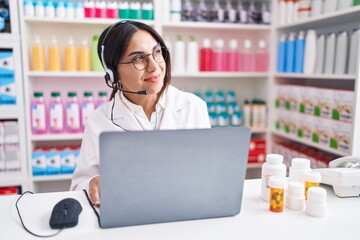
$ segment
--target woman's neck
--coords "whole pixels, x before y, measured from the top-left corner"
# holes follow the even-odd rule
[[[153,94],[144,96],[142,95],[128,94],[124,93],[124,95],[127,99],[133,103],[142,107],[148,119],[150,120],[151,116],[154,111],[156,111],[156,105],[158,101],[158,97],[159,98],[157,94]]]

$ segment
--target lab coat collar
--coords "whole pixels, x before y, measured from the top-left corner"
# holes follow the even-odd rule
[[[164,110],[164,114],[162,120],[160,124],[159,129],[169,129],[173,128],[176,117],[180,110],[181,110],[189,105],[189,99],[178,98],[180,91],[173,86],[169,86],[162,95],[159,100],[159,104]],[[122,101],[120,94],[116,94],[114,98],[115,98],[115,105],[113,111],[113,118],[114,122],[118,124],[127,130],[134,131],[139,131],[143,129],[136,120],[131,109]],[[108,117],[111,121],[111,110],[114,99],[108,103]]]

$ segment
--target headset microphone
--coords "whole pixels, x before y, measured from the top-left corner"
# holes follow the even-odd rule
[[[118,86],[115,87],[115,88],[120,91],[127,93],[136,94],[143,95],[147,95],[147,90],[137,91],[131,91],[125,90]]]

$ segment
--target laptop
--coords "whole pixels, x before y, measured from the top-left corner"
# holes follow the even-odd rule
[[[246,172],[248,154],[251,131],[246,127],[223,127],[225,128],[178,130],[115,132],[105,132],[100,135],[100,193],[101,197],[100,214],[100,227],[106,228],[179,221],[233,216],[240,213],[244,180]]]

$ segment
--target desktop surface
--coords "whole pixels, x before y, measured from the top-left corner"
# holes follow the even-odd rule
[[[358,225],[358,220],[360,213],[360,198],[340,198],[335,195],[331,187],[325,187],[328,194],[328,207],[326,217],[318,218],[309,216],[303,211],[293,211],[285,208],[283,213],[273,213],[268,210],[268,203],[262,200],[260,196],[261,180],[245,180],[244,187],[242,209],[239,215],[232,217],[165,223],[106,229],[100,228],[96,217],[85,196],[83,191],[50,193],[45,193],[25,196],[20,200],[19,207],[26,226],[33,231],[44,235],[53,233],[57,230],[50,229],[49,222],[52,208],[60,200],[69,197],[79,200],[83,208],[82,212],[79,217],[79,222],[76,227],[64,230],[58,235],[49,239],[82,239],[86,240],[97,239],[156,240],[189,240],[248,239],[325,239],[345,239],[350,240],[359,238]],[[0,213],[1,235],[9,239],[40,239],[29,234],[22,228],[16,211],[15,204],[18,196],[2,196],[0,200]]]

